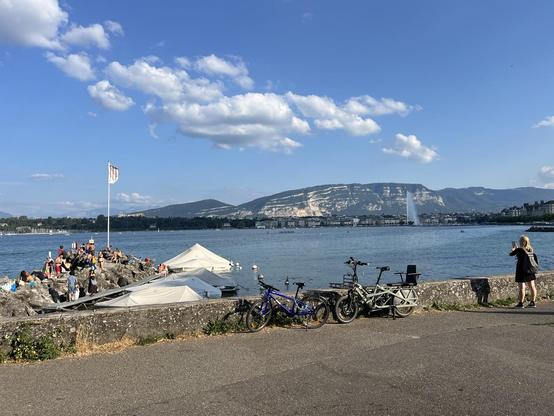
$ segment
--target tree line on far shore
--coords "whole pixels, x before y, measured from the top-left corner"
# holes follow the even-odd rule
[[[241,228],[255,228],[257,219],[235,219],[206,217],[188,218],[173,217],[167,218],[127,217],[110,217],[110,229],[114,231],[173,230],[202,229]],[[101,232],[107,229],[107,216],[100,215],[96,218],[71,218],[67,217],[29,218],[24,216],[0,219],[0,233],[26,233],[51,230],[56,231],[84,231]],[[496,214],[482,214],[461,218],[456,223],[463,224],[529,224],[554,221],[554,215],[550,214],[542,216],[521,216],[515,217]]]
[[[158,218],[136,217],[110,217],[110,229],[114,231],[170,230],[203,229],[234,228],[252,228],[256,225],[254,220],[246,219],[234,219],[212,218]],[[57,218],[51,217],[40,219],[29,218],[25,216],[9,218],[0,220],[0,232],[31,232],[35,230],[78,231],[89,231],[98,232],[105,231],[107,227],[107,216],[100,215],[96,218],[71,218],[65,217]]]

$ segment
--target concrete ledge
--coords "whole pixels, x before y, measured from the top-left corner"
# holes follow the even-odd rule
[[[227,319],[233,319],[235,311],[240,309],[239,301],[235,299],[224,299],[186,304],[173,304],[145,307],[119,309],[101,309],[63,313],[56,313],[21,319],[15,318],[0,321],[0,350],[7,354],[11,348],[9,341],[13,335],[23,330],[29,331],[35,337],[47,335],[53,336],[58,344],[68,345],[89,344],[99,345],[117,341],[127,338],[137,339],[141,337],[163,337],[169,334],[174,335],[192,334],[202,329],[210,320]]]
[[[466,304],[485,303],[500,299],[513,298],[517,297],[517,286],[513,275],[506,275],[502,276],[480,277],[453,279],[443,281],[425,282],[418,285],[419,304],[422,306],[430,306],[436,302]],[[550,293],[554,293],[554,271],[549,271],[538,274],[536,282],[538,297],[543,297]]]
[[[228,298],[226,299],[198,302],[187,304],[174,304],[136,308],[114,309],[101,309],[86,311],[50,314],[26,318],[12,318],[0,321],[0,351],[9,352],[11,347],[9,343],[12,336],[25,328],[35,336],[52,334],[60,344],[71,345],[86,343],[99,345],[127,338],[156,337],[190,334],[201,331],[210,320],[241,319],[246,303],[238,299]],[[424,282],[417,286],[420,306],[430,306],[435,302],[466,304],[482,303],[515,296],[517,287],[512,276],[494,276],[490,277],[464,278],[433,282]],[[545,296],[554,292],[554,271],[540,273],[536,282],[539,296]]]

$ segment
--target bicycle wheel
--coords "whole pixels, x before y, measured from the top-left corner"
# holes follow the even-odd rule
[[[321,327],[327,322],[329,315],[329,307],[325,299],[321,297],[310,295],[302,299],[303,306],[298,312],[302,320],[305,327],[309,329],[315,329]]]
[[[397,295],[393,297],[394,313],[399,317],[406,317],[410,315],[416,309],[413,305],[417,303],[417,294],[414,289],[410,288],[411,289],[400,289],[394,293]]]
[[[251,332],[255,332],[260,331],[264,327],[265,327],[270,320],[272,315],[272,307],[270,302],[263,300],[256,300],[252,305],[247,313],[246,319],[246,323],[247,329]]]
[[[335,305],[335,313],[337,320],[341,323],[349,323],[353,321],[357,317],[360,308],[358,303],[355,297],[347,294],[338,299]]]

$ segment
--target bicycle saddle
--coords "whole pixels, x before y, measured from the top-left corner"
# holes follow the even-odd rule
[[[301,290],[304,287],[305,283],[303,282],[294,282],[294,284],[298,286]]]

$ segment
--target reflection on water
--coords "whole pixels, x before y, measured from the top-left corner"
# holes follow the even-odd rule
[[[387,227],[298,229],[291,233],[281,233],[277,230],[207,230],[193,231],[112,233],[110,237],[113,246],[138,256],[154,258],[157,263],[167,260],[197,242],[225,257],[242,265],[243,270],[231,272],[233,276],[243,287],[242,294],[256,291],[256,275],[261,272],[267,281],[283,287],[287,275],[291,281],[303,279],[307,288],[326,287],[330,281],[339,281],[348,270],[343,263],[349,255],[370,262],[370,266],[360,269],[360,277],[363,283],[372,283],[376,277],[375,266],[391,265],[391,272],[405,270],[407,264],[416,264],[424,279],[440,279],[450,277],[478,276],[513,273],[515,260],[507,255],[513,240],[517,240],[526,228],[521,226],[470,226],[466,227]],[[0,275],[7,274],[13,276],[23,269],[40,268],[49,251],[55,252],[59,244],[70,247],[73,240],[84,242],[91,238],[95,239],[98,247],[105,245],[105,233],[68,235],[0,236]],[[551,249],[554,245],[554,233],[534,233],[529,236],[539,256],[542,270],[554,269],[554,256]],[[253,263],[261,267],[255,272],[250,269]],[[395,280],[390,272],[387,280]]]

